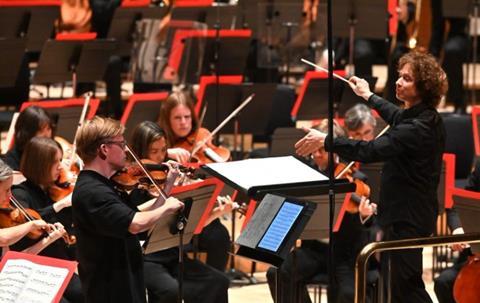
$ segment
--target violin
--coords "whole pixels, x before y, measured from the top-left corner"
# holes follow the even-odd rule
[[[8,200],[1,205],[0,210],[0,228],[6,228],[15,226],[23,224],[30,221],[42,219],[36,210],[25,208],[12,196],[8,202]],[[27,235],[28,238],[36,240],[45,234],[43,230],[37,230],[29,232]]]
[[[141,187],[145,188],[150,189],[153,185],[149,178],[137,163],[132,163],[132,164],[117,172],[112,178],[112,180],[122,187],[125,190],[131,190],[135,188]],[[155,163],[155,162],[148,159],[142,159],[141,162],[151,175],[156,183],[160,184],[164,183],[168,175],[169,169],[167,165]]]
[[[61,167],[59,177],[55,182],[54,185],[50,186],[48,189],[48,193],[50,197],[54,202],[58,202],[72,193],[74,188],[74,184],[71,181],[72,178],[68,176],[68,173],[64,167]]]
[[[453,293],[456,303],[480,303],[480,254],[474,254],[469,256],[467,261],[460,271],[455,281],[454,286]]]
[[[183,148],[191,153],[191,162],[207,163],[218,162],[226,162],[230,157],[230,151],[223,147],[214,145],[211,141],[212,135],[207,129],[203,128],[199,128],[197,131],[182,140],[172,147],[179,148]]]
[[[336,166],[334,175],[338,178],[343,177],[349,180],[349,182],[355,183],[356,187],[355,192],[351,194],[350,199],[347,203],[346,207],[346,211],[350,213],[355,213],[359,212],[358,207],[361,201],[362,197],[366,197],[366,198],[370,197],[370,187],[365,183],[361,180],[353,177],[354,169],[347,167],[352,165],[347,165],[343,163],[340,163]]]

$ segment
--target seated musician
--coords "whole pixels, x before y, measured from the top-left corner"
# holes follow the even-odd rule
[[[35,219],[30,221],[25,219],[25,223],[20,223],[16,225],[17,221],[15,217],[5,211],[11,211],[9,201],[12,196],[11,192],[11,188],[13,180],[13,170],[0,159],[0,202],[2,206],[0,220],[1,220],[0,233],[0,247],[5,248],[16,243],[29,234],[33,236],[39,235],[42,239],[30,247],[23,250],[23,252],[34,254],[37,254],[50,244],[61,238],[64,233],[64,228],[60,223],[50,224],[41,219]],[[41,237],[44,232],[49,234],[45,237]]]
[[[208,224],[201,233],[199,242],[200,248],[204,250],[205,242],[209,245],[208,239],[212,237],[217,239],[216,245],[210,245],[207,250],[207,266],[199,261],[184,257],[184,302],[227,302],[229,281],[227,277],[220,271],[224,271],[227,258],[227,251],[230,241],[228,232],[219,221],[216,219],[223,229],[219,229],[214,225],[212,229]],[[149,302],[177,302],[178,292],[178,247],[145,255],[144,262],[144,276],[148,294]],[[166,147],[164,134],[162,130],[156,123],[149,121],[144,121],[134,129],[131,139],[131,147],[138,157],[160,163],[164,162],[166,155]],[[134,190],[131,195],[133,201],[142,201],[151,198],[147,191]],[[230,207],[220,206],[224,209],[215,209],[211,217],[217,217],[232,208],[230,203]],[[214,233],[221,232],[221,238]],[[209,266],[212,262],[213,267]]]
[[[126,142],[123,136],[124,128],[119,122],[108,118],[95,117],[79,128],[77,136],[77,150],[80,157],[85,162],[85,167],[80,173],[76,182],[72,197],[73,218],[77,234],[77,255],[79,262],[79,274],[82,281],[82,289],[87,302],[146,302],[146,297],[143,270],[143,258],[137,234],[149,229],[166,216],[175,214],[184,204],[174,198],[168,198],[160,197],[141,211],[132,204],[129,197],[124,191],[120,191],[110,179],[115,172],[124,168],[126,161]]]
[[[283,263],[278,271],[281,289],[281,302],[293,302],[293,288],[300,284],[303,288],[299,289],[301,302],[311,302],[306,287],[304,283],[310,280],[319,273],[327,274],[328,244],[314,240],[303,240],[301,248],[295,249],[297,269],[293,269],[293,255],[291,254]],[[334,294],[336,293],[336,302],[353,302],[353,265],[350,260],[354,259],[354,252],[358,250],[366,243],[364,227],[358,214],[353,214],[345,213],[340,230],[335,236],[335,275],[337,281]],[[318,169],[325,173],[328,165],[328,154],[323,148],[313,153],[312,157]],[[363,221],[372,215],[375,204],[370,204],[367,198],[362,198],[359,207],[360,213]],[[275,277],[273,267],[267,271],[267,277],[272,297],[275,297]],[[343,136],[345,135],[341,127],[336,122],[334,125],[334,136]],[[322,131],[327,131],[328,127],[328,122],[325,118],[317,128]],[[338,157],[334,155],[336,167],[338,163]],[[291,279],[295,277],[294,281]]]
[[[60,174],[62,154],[60,147],[53,139],[41,137],[33,137],[26,145],[21,159],[20,170],[27,180],[14,186],[12,190],[13,194],[24,207],[33,209],[38,212],[43,219],[50,223],[57,222],[61,222],[66,228],[70,235],[56,241],[43,250],[39,255],[69,260],[75,260],[74,251],[70,245],[74,244],[72,228],[71,199],[71,194],[69,194],[62,200],[54,202],[49,194],[49,188],[54,185]],[[84,298],[82,293],[80,280],[77,274],[74,274],[68,285],[64,294],[64,299],[68,302],[84,302]],[[11,248],[21,250],[26,246],[31,245],[34,240],[24,239]]]
[[[213,145],[208,137],[210,133],[205,128],[201,128],[199,121],[195,113],[193,103],[189,95],[183,92],[175,92],[170,95],[161,107],[159,120],[159,124],[164,131],[167,142],[168,150],[168,157],[182,163],[197,161],[198,162],[214,162],[227,161],[230,156],[229,151],[221,147],[217,147]],[[209,152],[208,156],[201,150],[192,155],[191,154],[194,149],[203,139],[208,139],[204,147],[209,147]]]
[[[16,122],[15,127],[14,145],[4,156],[3,158],[6,164],[10,166],[13,170],[18,171],[20,168],[20,161],[26,144],[34,137],[46,137],[51,138],[52,134],[53,122],[47,113],[43,108],[36,106],[30,106],[20,113]]]
[[[454,251],[459,252],[459,256],[455,258],[453,266],[447,268],[442,271],[439,276],[434,279],[434,290],[439,303],[455,303],[453,291],[454,289],[454,284],[459,273],[468,260],[468,256],[472,254],[470,247],[466,244],[461,243],[452,245],[449,247]],[[447,224],[453,235],[458,234],[463,234],[464,232],[458,213],[453,206],[451,209],[446,209],[447,219]],[[480,161],[476,161],[474,170],[472,172],[468,177],[467,184],[464,189],[472,191],[480,192]]]

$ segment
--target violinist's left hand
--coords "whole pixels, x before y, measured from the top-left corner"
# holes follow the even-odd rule
[[[359,206],[359,212],[362,219],[368,218],[374,214],[376,214],[377,206],[375,203],[370,203],[370,200],[365,197],[362,197]]]
[[[456,244],[451,244],[450,247],[453,251],[456,251],[460,252],[464,250],[466,248],[470,246],[466,243],[454,243]],[[452,231],[452,235],[463,234],[464,234],[464,231],[462,227],[459,227]]]
[[[306,157],[319,149],[324,147],[324,143],[326,134],[317,130],[303,127],[302,129],[308,134],[298,141],[295,145],[296,153],[301,156]]]

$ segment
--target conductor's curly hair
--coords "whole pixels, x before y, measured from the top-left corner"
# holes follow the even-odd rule
[[[441,99],[446,93],[448,89],[448,84],[446,74],[437,61],[432,55],[413,51],[402,56],[399,61],[399,70],[403,68],[407,64],[409,64],[412,70],[416,89],[423,103],[433,107],[436,107],[439,103]]]

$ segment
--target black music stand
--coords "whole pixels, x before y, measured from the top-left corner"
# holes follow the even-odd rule
[[[296,120],[310,120],[322,118],[326,118],[328,115],[328,79],[313,78],[311,79],[301,102],[301,105],[297,113]],[[344,87],[343,83],[340,80],[336,79],[334,81],[334,102],[338,105],[341,99],[341,97]]]
[[[185,207],[181,214],[174,214],[167,217],[160,221],[149,231],[147,240],[144,245],[144,253],[147,254],[179,246],[179,274],[178,278],[179,286],[179,295],[178,302],[181,303],[183,298],[183,262],[184,252],[183,247],[190,242],[198,224],[201,224],[201,220],[204,216],[205,210],[210,210],[208,204],[216,187],[215,183],[193,190],[171,195],[184,202]]]
[[[465,233],[480,232],[480,226],[478,223],[478,219],[480,216],[480,199],[476,197],[479,193],[467,191],[462,191],[466,194],[458,194],[454,193],[452,196],[454,201],[454,206],[457,211],[461,221]],[[471,245],[472,252],[476,253],[480,252],[480,243]]]
[[[45,41],[53,36],[55,30],[54,26],[55,20],[59,18],[60,11],[59,6],[14,6],[10,7],[0,7],[0,37],[11,38],[25,38],[27,51],[30,52],[36,53],[40,52]]]
[[[346,110],[347,112],[350,108],[359,103],[363,103],[364,105],[365,101],[362,98],[356,95],[350,87],[349,86],[348,88],[346,83],[342,82],[344,89],[342,90],[342,94],[341,99],[337,107],[337,112],[340,117],[344,117]],[[365,77],[365,80],[369,83],[370,91],[374,91],[377,80],[377,78],[375,77]]]
[[[199,82],[200,75],[243,75],[244,73],[250,42],[250,37],[229,37],[220,36],[217,41],[216,37],[193,37],[185,39],[185,51],[188,51],[183,55],[188,57],[188,60],[181,60],[178,73],[179,77],[181,83],[190,83],[194,84]],[[204,44],[203,53],[201,51]]]
[[[462,0],[456,1],[440,0],[442,1],[443,15],[444,17],[449,18],[468,18],[468,17],[472,12],[474,8],[474,6],[475,0]]]
[[[24,56],[26,43],[24,39],[4,39],[0,38],[0,88],[7,87],[14,87],[21,69],[22,61]]]
[[[118,42],[117,47],[116,54],[122,57],[129,57],[131,56],[134,37],[136,22],[141,19],[162,19],[166,15],[168,11],[167,7],[151,6],[146,7],[120,7],[116,9],[106,38],[114,39]]]
[[[218,178],[234,188],[243,192],[255,200],[261,200],[265,195],[269,193],[287,196],[293,196],[300,197],[327,194],[329,181],[327,177],[292,156],[286,157],[277,157],[258,159],[249,159],[238,161],[234,161],[223,163],[214,163],[203,165],[201,168],[208,173]],[[356,188],[354,184],[350,183],[345,179],[335,179],[335,192],[339,193],[352,191]]]
[[[305,136],[305,132],[303,130],[293,127],[287,128],[278,128],[273,132],[272,140],[270,145],[269,156],[271,157],[286,156],[295,154],[295,146],[294,148],[295,143]]]
[[[242,134],[249,133],[256,135],[265,135],[270,121],[271,112],[275,110],[273,107],[273,98],[277,88],[277,85],[273,83],[249,83],[247,84],[219,84],[217,88],[216,84],[206,86],[205,93],[202,101],[204,106],[207,105],[206,114],[204,120],[204,126],[209,129],[213,129],[241,104],[245,99],[253,93],[255,93],[255,97],[251,101],[237,116],[237,118],[226,124],[220,131],[220,133],[227,133],[231,134],[235,132],[235,123],[238,122],[238,133]],[[221,97],[217,105],[216,93],[218,88],[218,93]]]
[[[33,78],[33,84],[49,84],[70,81],[72,81],[74,91],[78,82],[95,82],[103,79],[109,60],[116,48],[116,41],[108,39],[98,39],[96,40],[89,40],[81,41],[73,40],[69,41],[47,40],[42,50],[36,71]]]

